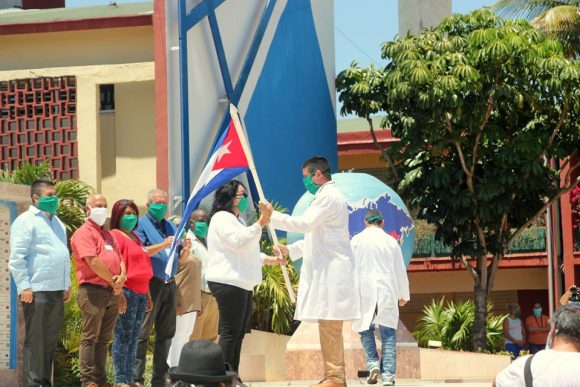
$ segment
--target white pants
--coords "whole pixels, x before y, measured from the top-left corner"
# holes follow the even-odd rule
[[[176,317],[176,331],[171,343],[168,358],[168,363],[170,367],[174,367],[178,366],[182,348],[188,341],[194,327],[197,315],[197,312],[190,312]]]

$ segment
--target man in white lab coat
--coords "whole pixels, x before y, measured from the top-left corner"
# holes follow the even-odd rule
[[[384,221],[380,211],[372,209],[368,211],[365,217],[365,229],[353,237],[351,243],[355,257],[360,288],[361,318],[353,324],[353,330],[360,333],[370,375],[367,380],[368,384],[376,384],[379,374],[382,374],[382,381],[384,386],[393,385],[396,371],[396,333],[399,317],[398,306],[403,306],[410,298],[408,280],[400,246],[397,240],[383,230]],[[380,363],[375,342],[375,328],[378,324],[381,337],[382,358]]]
[[[317,386],[331,387],[346,386],[344,363],[342,328],[344,320],[357,320],[360,316],[360,305],[354,258],[349,241],[347,201],[331,179],[331,171],[328,161],[322,157],[312,157],[304,162],[302,166],[303,181],[307,190],[314,195],[314,199],[303,215],[295,216],[274,212],[271,218],[272,225],[278,230],[305,233],[304,239],[287,246],[279,246],[283,253],[288,254],[294,260],[303,257],[303,263],[301,268],[295,319],[308,322],[318,322],[325,377]]]

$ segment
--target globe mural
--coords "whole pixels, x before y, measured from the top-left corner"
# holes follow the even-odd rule
[[[395,191],[375,177],[364,173],[336,173],[331,176],[347,200],[349,215],[349,232],[351,238],[364,229],[364,218],[368,209],[377,209],[382,213],[384,220],[384,231],[396,238],[401,246],[405,263],[407,267],[412,257],[415,237],[414,230],[414,223],[403,201]],[[292,211],[292,215],[301,215],[310,204],[314,196],[307,191],[299,200]],[[288,244],[304,238],[302,234],[288,232]],[[296,269],[300,271],[301,259],[294,262]]]

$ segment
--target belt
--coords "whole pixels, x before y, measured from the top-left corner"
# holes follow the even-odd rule
[[[86,287],[105,290],[112,292],[113,290],[112,286],[106,285],[95,284],[91,283],[85,283],[87,282],[80,284],[79,287]]]
[[[153,277],[151,278],[160,282],[164,282],[166,284],[171,283],[175,281],[175,279],[176,278],[172,277],[166,280],[165,280],[157,277]]]

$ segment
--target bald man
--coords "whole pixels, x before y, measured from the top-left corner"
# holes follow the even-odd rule
[[[118,314],[123,313],[126,305],[122,290],[126,278],[125,273],[125,265],[118,250],[113,237],[109,231],[103,227],[108,215],[107,202],[105,197],[100,194],[95,194],[88,197],[85,208],[87,220],[71,237],[71,246],[76,264],[76,273],[78,285],[77,300],[82,316],[82,324],[80,348],[79,353],[81,380],[83,387],[108,387],[105,365],[107,356],[108,345],[113,336],[113,332]]]

